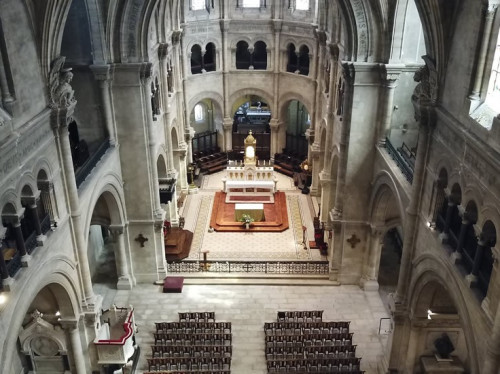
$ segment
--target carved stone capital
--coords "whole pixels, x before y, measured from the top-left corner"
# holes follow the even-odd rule
[[[115,236],[120,235],[124,233],[125,226],[123,225],[110,225],[109,228],[108,228],[112,235]]]
[[[140,77],[142,84],[147,85],[149,85],[153,76],[153,66],[151,62],[146,62],[141,65],[140,70]]]
[[[61,319],[58,321],[64,330],[69,330],[67,331],[75,330],[77,329],[79,325],[80,320],[79,318],[77,319]]]
[[[172,44],[176,45],[180,43],[182,36],[182,30],[175,30],[177,31],[173,31],[171,36],[172,42]]]
[[[404,64],[379,64],[380,72],[380,77],[383,84],[389,88],[393,88],[397,86],[397,82],[404,67]]]
[[[61,107],[53,108],[51,114],[51,127],[54,129],[68,128],[67,127],[73,120],[73,115],[76,104],[75,100],[70,106],[66,107]]]
[[[94,78],[99,81],[107,81],[111,79],[111,74],[112,70],[110,65],[91,65],[90,68],[94,74]]]
[[[318,41],[321,45],[325,45],[327,38],[326,34],[324,30],[320,30],[316,29],[314,31],[314,35],[318,40]]]
[[[159,60],[162,61],[167,58],[168,52],[168,44],[166,43],[160,43],[157,51]]]

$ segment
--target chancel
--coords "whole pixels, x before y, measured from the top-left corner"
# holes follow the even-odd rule
[[[498,374],[500,366],[500,251],[496,236],[500,221],[500,0],[46,0],[0,0],[0,373],[123,374],[203,373],[238,374],[332,372],[356,374],[409,373],[450,373]]]

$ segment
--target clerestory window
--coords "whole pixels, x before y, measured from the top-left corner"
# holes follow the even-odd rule
[[[260,8],[261,6],[261,0],[240,0],[240,6],[244,8]]]
[[[295,9],[298,10],[309,10],[309,0],[295,0]]]
[[[205,0],[191,0],[191,9],[194,10],[201,10],[205,9]]]
[[[204,115],[203,106],[200,104],[196,104],[194,110],[195,121],[198,122],[200,122],[204,120]]]

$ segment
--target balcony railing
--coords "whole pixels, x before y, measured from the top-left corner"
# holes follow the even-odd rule
[[[402,147],[396,150],[388,138],[386,137],[385,147],[387,151],[391,157],[396,163],[399,168],[409,183],[412,184],[413,180],[413,174],[414,170],[413,163],[409,160],[413,157],[406,157],[402,154],[403,152]]]
[[[30,254],[34,251],[37,246],[37,240],[36,238],[37,236],[35,231],[33,231],[25,240],[25,245],[27,253]]]
[[[50,219],[50,215],[49,214],[45,214],[47,215],[41,220],[41,226],[42,232],[43,234],[47,233],[50,229],[51,225]]]
[[[220,262],[214,261],[201,261],[185,260],[180,262],[175,262],[167,264],[167,271],[173,273],[192,273],[196,272],[227,273],[254,273],[277,274],[329,274],[329,265],[328,261],[311,261],[307,262],[291,261],[276,262],[258,261],[224,261]]]
[[[6,263],[7,270],[10,277],[14,277],[14,276],[20,269],[22,265],[21,263],[21,259],[20,252],[16,251],[12,258]]]
[[[110,146],[109,140],[107,137],[99,146],[98,148],[81,167],[75,173],[77,187],[80,187],[81,185],[86,179],[90,174],[97,164],[102,158]]]

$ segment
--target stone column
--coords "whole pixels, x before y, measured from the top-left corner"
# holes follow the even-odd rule
[[[150,167],[150,177],[152,178],[153,198],[153,214],[156,220],[163,220],[164,212],[160,204],[159,186],[156,155],[156,130],[153,121],[153,114],[151,102],[151,87],[150,89],[152,78],[152,63],[144,63],[141,68],[140,74],[141,80],[141,89],[143,96],[144,107],[146,108],[145,115],[145,121],[147,126],[149,151]]]
[[[7,229],[1,225],[0,226],[0,272],[2,280],[3,289],[6,291],[10,291],[13,280],[10,276],[3,256],[2,253],[3,241],[5,238],[5,236]]]
[[[74,364],[76,370],[76,374],[85,374],[87,373],[83,351],[81,341],[79,327],[79,320],[60,320],[59,322],[62,326],[69,336]]]
[[[46,238],[42,231],[40,219],[38,213],[37,204],[37,200],[35,200],[35,202],[28,205],[28,209],[30,210],[34,225],[37,236],[37,245],[42,247]]]
[[[272,118],[270,121],[271,136],[270,155],[271,160],[274,160],[274,156],[276,153],[280,153],[278,149],[279,135],[280,124],[276,118]]]
[[[4,65],[3,63],[2,52],[0,48],[0,91],[4,108],[11,112],[12,110],[12,105],[15,100],[9,89],[7,78]]]
[[[377,291],[379,288],[377,277],[381,253],[383,245],[384,235],[384,231],[381,229],[376,227],[372,227],[369,245],[369,251],[365,265],[364,275],[362,280],[363,284],[363,289],[366,291]]]
[[[332,204],[330,197],[331,195],[331,188],[334,188],[335,186],[332,187],[333,181],[330,174],[323,171],[319,173],[319,182],[322,188],[321,194],[320,205],[321,203],[320,210],[320,222],[327,222],[329,218],[330,205]]]
[[[109,230],[114,238],[115,246],[114,245],[115,253],[116,264],[118,275],[117,289],[123,289],[128,290],[132,289],[132,285],[130,277],[126,253],[125,237],[124,232],[124,226],[120,225],[113,225],[109,226]]]
[[[450,226],[453,211],[457,204],[453,201],[450,199],[448,202],[444,226],[442,234],[440,236],[442,241],[444,242],[448,239]]]
[[[55,135],[57,144],[60,149],[60,155],[63,168],[63,176],[67,191],[69,209],[75,241],[77,256],[83,288],[83,300],[89,310],[93,310],[95,305],[95,299],[93,291],[86,246],[84,236],[82,229],[83,224],[81,218],[80,202],[77,188],[69,138],[68,129],[68,124],[72,121],[71,117],[73,113],[76,102],[74,102],[66,108],[53,108],[52,116],[51,120]]]
[[[451,256],[452,261],[456,264],[456,263],[460,262],[462,255],[462,251],[465,239],[466,234],[470,223],[465,216],[465,212],[463,219],[462,217],[462,222],[460,231],[458,239],[458,243],[457,246],[452,253]]]
[[[478,241],[476,249],[472,268],[471,273],[466,276],[466,280],[470,287],[472,287],[476,285],[478,281],[478,275],[484,252],[488,247],[486,240],[483,238],[483,234],[480,234],[480,237]]]
[[[320,169],[321,159],[323,156],[323,151],[319,148],[319,144],[313,143],[310,147],[310,157],[312,161],[312,182],[310,192],[311,196],[320,196],[320,188],[319,175],[321,171]]]
[[[17,249],[20,253],[20,255],[24,258],[28,256],[26,249],[25,242],[23,236],[20,220],[19,220],[11,224],[14,231]],[[23,260],[23,264],[24,266],[24,262]]]
[[[484,10],[484,26],[478,58],[476,66],[476,73],[475,73],[472,91],[469,97],[472,100],[480,100],[480,96],[482,83],[485,70],[486,59],[488,52],[494,20],[498,4],[489,4],[487,9]]]
[[[101,97],[104,119],[105,125],[107,129],[109,140],[111,146],[115,146],[117,141],[116,140],[114,119],[111,102],[110,82],[112,82],[110,65],[91,65],[90,67],[94,74],[95,79],[98,81],[99,88],[101,93]]]
[[[404,65],[397,65],[381,64],[381,74],[382,86],[384,89],[384,94],[382,97],[382,105],[379,106],[379,122],[378,141],[379,145],[385,145],[386,139],[390,134],[392,120],[392,116],[394,109],[394,92],[397,85],[397,81]]]
[[[232,149],[232,137],[233,121],[230,117],[225,117],[223,120],[224,143],[224,151],[231,151]]]

